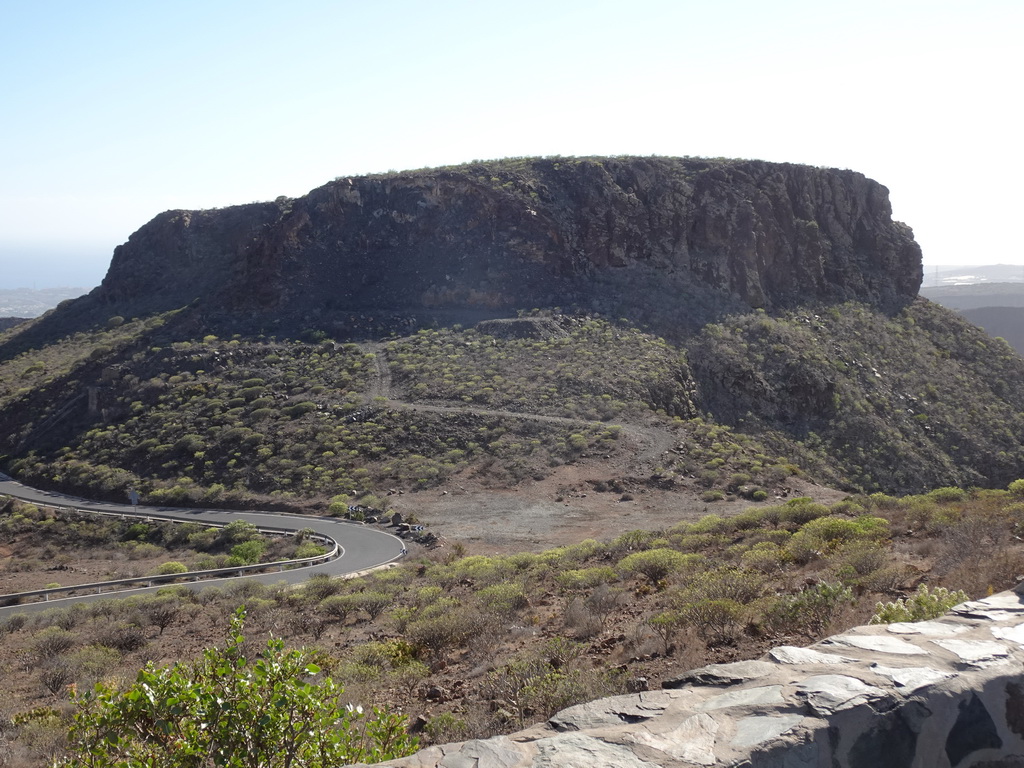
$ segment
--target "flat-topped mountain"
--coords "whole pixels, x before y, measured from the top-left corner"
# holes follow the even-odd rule
[[[198,298],[207,314],[294,321],[343,332],[352,315],[445,316],[462,312],[483,316],[533,308],[571,307],[638,319],[663,329],[701,323],[727,309],[788,307],[800,302],[858,300],[890,311],[914,299],[921,281],[921,254],[909,228],[892,220],[887,188],[855,172],[753,161],[629,157],[520,159],[336,180],[300,198],[203,211],[168,211],[156,217],[116,250],[107,276],[93,297],[106,303],[171,310]]]
[[[908,492],[948,484],[1004,486],[1024,473],[1024,359],[951,312],[916,296],[922,277],[921,254],[909,228],[892,220],[886,187],[853,172],[751,161],[662,158],[514,159],[333,181],[303,197],[215,210],[164,212],[116,249],[106,280],[94,291],[0,337],[0,461],[14,473],[38,483],[120,498],[128,486],[160,498],[244,503],[273,494],[300,505],[380,490],[461,487],[482,477],[492,489],[533,481],[575,487],[584,457],[597,485],[629,495],[642,486],[693,497],[758,499],[779,492],[794,473],[836,488]]]

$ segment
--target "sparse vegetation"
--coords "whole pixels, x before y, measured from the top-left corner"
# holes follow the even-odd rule
[[[244,656],[255,660],[260,643],[273,636],[306,647],[305,657],[323,670],[313,678],[345,687],[342,704],[383,707],[424,719],[423,739],[469,738],[512,730],[574,703],[627,689],[633,679],[657,680],[686,666],[749,657],[779,642],[801,643],[867,620],[906,621],[935,617],[957,602],[1011,586],[1024,565],[1024,551],[1014,535],[1024,520],[1016,484],[1013,491],[940,491],[905,497],[853,496],[830,506],[799,497],[781,504],[753,507],[734,517],[710,516],[657,531],[634,530],[606,542],[592,540],[540,552],[502,556],[460,555],[444,549],[395,569],[348,581],[316,577],[297,590],[245,582],[197,594],[170,586],[156,596],[86,604],[29,617],[11,616],[0,623],[0,657],[21,661],[8,667],[21,714],[51,706],[54,715],[15,728],[15,746],[28,756],[30,743],[47,743],[56,756],[68,725],[70,692],[102,682],[112,702],[112,689],[131,690],[126,674],[153,658],[190,658],[224,631],[224,617],[244,604],[248,614]],[[983,560],[961,542],[986,530]],[[238,525],[228,536],[233,542],[249,534]]]

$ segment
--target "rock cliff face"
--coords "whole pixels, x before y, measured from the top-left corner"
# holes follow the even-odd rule
[[[697,319],[709,292],[716,295],[715,306],[776,308],[807,300],[862,300],[890,310],[914,298],[921,282],[921,254],[909,228],[892,220],[887,188],[855,172],[758,162],[662,158],[518,159],[334,181],[301,198],[211,211],[162,213],[119,247],[96,298],[112,303],[148,297],[149,305],[166,309],[199,298],[234,314],[302,315],[307,320],[368,311],[427,313],[470,311],[499,314],[522,308],[560,306],[621,313],[649,320],[652,313],[682,321]]]

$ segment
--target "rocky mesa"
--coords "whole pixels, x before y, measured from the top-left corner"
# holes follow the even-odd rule
[[[175,308],[198,299],[208,312],[236,318],[273,316],[338,332],[353,315],[391,313],[397,316],[503,315],[518,309],[561,306],[628,317],[662,329],[699,326],[724,311],[751,308],[779,309],[797,302],[859,300],[890,311],[914,299],[922,278],[920,250],[907,226],[892,220],[887,188],[857,172],[754,161],[627,157],[518,159],[353,178],[340,178],[299,198],[206,211],[168,211],[156,217],[116,250],[106,279],[92,296],[106,304],[126,304],[152,310]]]

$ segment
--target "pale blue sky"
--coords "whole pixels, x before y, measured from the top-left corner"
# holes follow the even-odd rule
[[[301,194],[338,176],[520,155],[648,154],[747,157],[856,169],[890,187],[896,217],[913,226],[928,263],[1024,263],[1017,231],[1024,176],[1021,142],[1024,4],[1021,0],[783,0],[477,1],[179,0],[175,3],[101,0],[0,0],[0,287],[97,284],[115,246],[163,209],[220,206]]]

